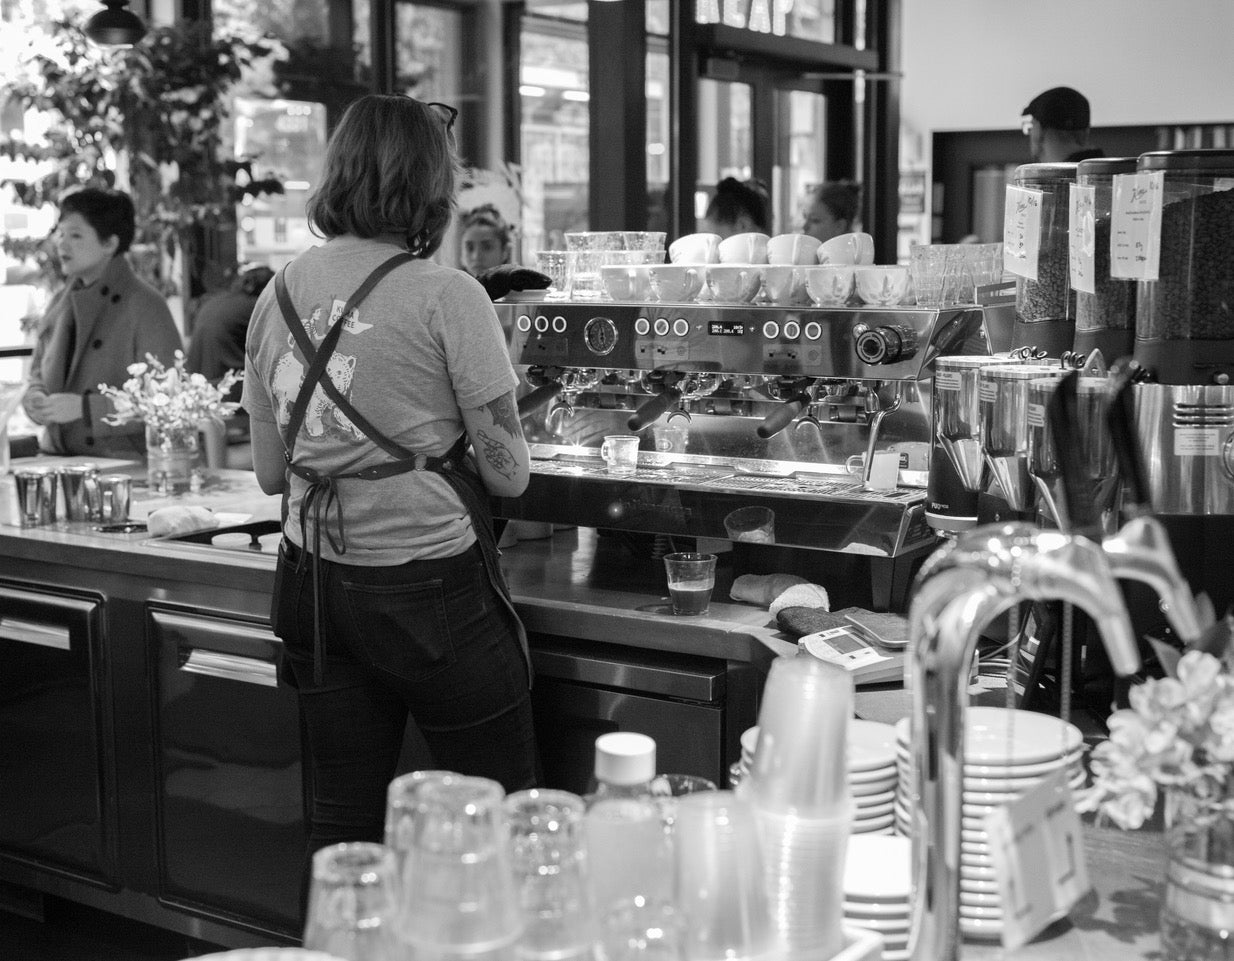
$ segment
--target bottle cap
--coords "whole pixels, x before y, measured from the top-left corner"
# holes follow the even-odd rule
[[[655,775],[655,757],[656,747],[654,739],[645,735],[632,732],[614,732],[599,736],[595,743],[595,777],[599,782],[620,785],[628,785],[649,782]]]

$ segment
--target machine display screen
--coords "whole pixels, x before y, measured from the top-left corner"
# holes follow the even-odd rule
[[[708,332],[710,335],[727,336],[744,336],[747,326],[745,322],[725,321],[717,321],[713,320],[708,322]]]

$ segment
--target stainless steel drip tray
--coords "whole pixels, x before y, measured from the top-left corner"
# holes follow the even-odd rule
[[[823,500],[832,500],[836,499],[909,504],[923,502],[925,498],[924,491],[899,488],[893,490],[879,491],[865,490],[859,482],[839,479],[825,475],[784,477],[760,475],[736,474],[703,482],[707,489],[792,495]]]

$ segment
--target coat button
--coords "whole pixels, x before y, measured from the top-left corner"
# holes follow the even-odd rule
[[[114,294],[111,298],[111,303],[118,303],[121,299],[120,294]]]
[[[109,295],[110,291],[109,287],[105,285],[100,290],[100,294],[105,297]]]
[[[92,342],[92,347],[95,349],[99,349],[103,346],[103,342],[101,339],[97,339]]]
[[[87,446],[94,446],[96,440],[92,437],[88,437],[84,439]]]

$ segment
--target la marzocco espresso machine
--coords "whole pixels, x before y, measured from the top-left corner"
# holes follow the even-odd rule
[[[907,576],[893,562],[937,545],[924,514],[931,433],[929,389],[935,358],[975,350],[985,343],[981,308],[836,308],[547,300],[496,304],[511,333],[512,359],[523,368],[531,392],[519,402],[533,458],[531,484],[523,497],[498,502],[498,516],[630,531],[732,540],[890,558],[885,578],[871,566],[875,606],[894,606],[891,581],[907,589]],[[625,434],[639,437],[637,463],[629,473],[615,473],[600,455],[607,436]],[[896,451],[899,470],[894,486],[872,490],[868,475],[877,452]],[[768,519],[748,526],[751,515]]]

